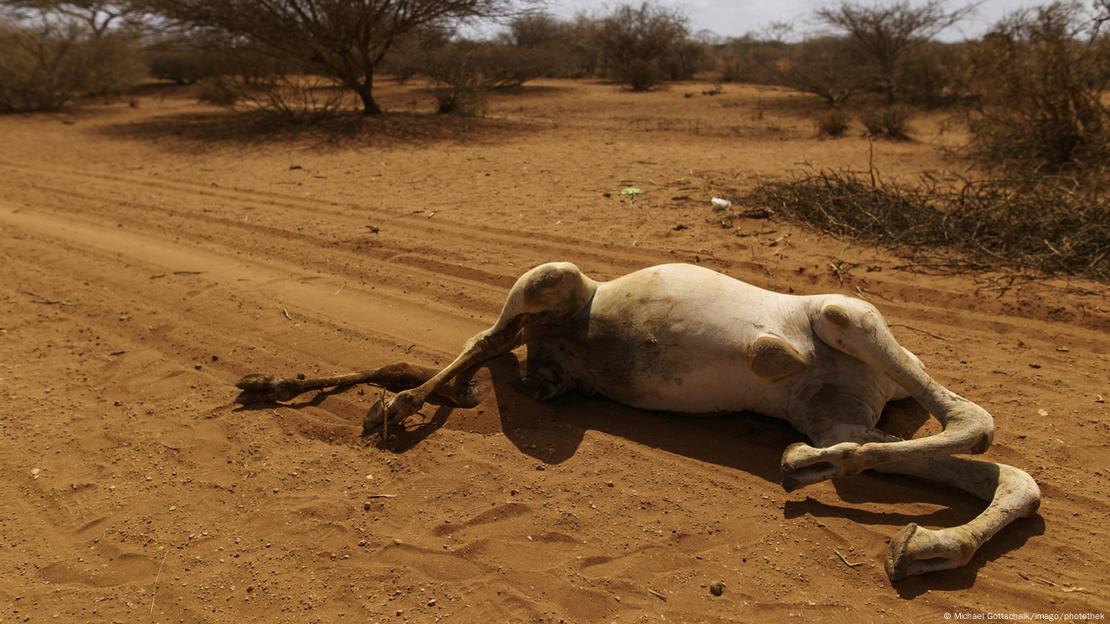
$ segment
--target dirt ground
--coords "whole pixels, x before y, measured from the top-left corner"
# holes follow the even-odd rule
[[[559,622],[942,621],[945,612],[1110,612],[1106,581],[1110,555],[1110,421],[1110,309],[1103,285],[1073,280],[1009,280],[1003,275],[956,275],[903,267],[902,258],[776,221],[723,217],[708,204],[714,195],[736,198],[760,179],[816,167],[867,167],[868,142],[857,134],[834,142],[815,139],[806,99],[783,91],[732,86],[713,98],[691,83],[648,94],[624,93],[607,84],[551,81],[494,98],[485,119],[432,118],[426,92],[385,84],[386,119],[273,132],[255,121],[197,105],[185,92],[151,89],[137,101],[92,107],[78,114],[0,118],[0,442],[0,622]],[[983,508],[980,501],[926,482],[866,475],[785,494],[779,483],[779,458],[786,445],[802,438],[785,424],[755,414],[693,421],[576,396],[538,404],[512,389],[505,360],[480,373],[496,390],[477,409],[426,408],[386,447],[360,438],[362,417],[377,395],[370,389],[350,389],[252,410],[234,405],[234,381],[248,372],[335,372],[401,361],[445,365],[470,335],[492,323],[514,278],[534,264],[568,259],[599,280],[663,261],[696,262],[767,288],[800,293],[839,292],[866,297],[884,312],[901,342],[920,356],[938,380],[993,412],[998,434],[986,457],[1025,468],[1045,494],[1039,514],[1006,528],[963,569],[888,584],[881,563],[890,536],[910,521],[937,528],[966,522]],[[915,142],[875,144],[874,162],[884,177],[952,176],[964,167],[948,150],[964,138],[939,116],[917,121]],[[921,426],[920,410],[903,402],[888,409],[894,429]],[[635,199],[618,195],[629,184],[648,191]],[[709,594],[713,581],[724,581],[723,596]]]

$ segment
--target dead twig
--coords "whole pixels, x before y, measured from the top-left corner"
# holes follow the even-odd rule
[[[32,298],[32,302],[37,304],[46,305],[72,306],[72,304],[62,300],[57,300],[49,299],[30,291],[19,291],[19,292]]]
[[[902,327],[916,332],[921,333],[942,341],[947,341],[947,339],[940,335],[921,329],[906,324],[898,323],[890,323],[889,326],[894,327]]]
[[[651,588],[645,588],[649,593],[663,601],[666,602],[668,599],[666,595]]]
[[[283,315],[288,319],[288,320],[293,321],[288,311],[288,309],[283,307],[282,310]]]
[[[379,408],[382,415],[382,438],[383,442],[388,441],[388,429],[389,421],[384,391],[379,391],[377,405]]]
[[[152,590],[152,595],[150,609],[150,615],[153,616],[156,594],[160,582],[160,578],[170,550],[167,549],[157,572],[155,583]]]
[[[397,498],[397,494],[371,494],[366,498],[373,499],[388,499]]]
[[[864,295],[871,295],[880,298],[889,302],[893,302],[893,300],[886,296],[880,293],[876,292],[869,291],[861,287],[857,286],[856,291],[864,299],[868,298]]]
[[[834,549],[835,554],[842,560],[842,562],[851,568],[855,568],[864,564],[861,562],[850,562],[838,549]]]

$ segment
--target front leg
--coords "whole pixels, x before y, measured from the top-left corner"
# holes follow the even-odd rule
[[[463,351],[452,363],[417,387],[400,393],[387,403],[383,402],[366,418],[367,427],[377,420],[383,423],[402,420],[420,409],[432,393],[463,371],[473,368],[494,357],[508,352],[520,344],[522,331],[528,325],[547,325],[564,322],[583,311],[589,304],[597,287],[596,283],[581,273],[577,267],[569,263],[548,263],[532,269],[519,278],[510,291],[497,321],[492,327],[472,337],[464,347]]]
[[[235,401],[245,405],[260,403],[289,401],[306,392],[331,388],[336,388],[365,383],[383,388],[392,392],[398,392],[421,385],[436,375],[436,370],[428,367],[402,362],[370,370],[313,378],[286,378],[257,373],[246,375],[235,384],[242,391]],[[460,383],[442,386],[435,393],[435,397],[458,407],[472,407],[480,402],[483,393],[464,376],[459,378]]]

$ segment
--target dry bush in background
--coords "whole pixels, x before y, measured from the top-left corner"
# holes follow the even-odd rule
[[[757,39],[751,36],[738,37],[715,47],[714,51],[717,61],[719,79],[724,82],[759,84],[774,84],[778,81],[784,60],[788,55],[792,45],[781,41]]]
[[[512,14],[516,3],[506,0],[301,0],[297,2],[273,2],[269,0],[145,0],[145,4],[165,18],[191,28],[220,32],[230,37],[244,40],[268,55],[303,67],[313,75],[326,76],[359,97],[364,115],[375,115],[383,112],[374,96],[374,78],[385,56],[398,38],[422,28],[468,18],[506,16]]]
[[[219,75],[227,71],[222,62],[224,58],[220,55],[205,50],[183,49],[161,49],[155,48],[149,50],[147,54],[147,66],[152,77],[161,80],[167,80],[183,86],[194,84],[204,79]]]
[[[924,3],[913,5],[907,0],[901,0],[884,4],[860,4],[847,0],[842,0],[838,4],[817,10],[815,16],[824,23],[841,31],[854,42],[860,53],[868,57],[876,70],[876,87],[885,96],[887,105],[893,105],[902,89],[902,81],[906,74],[906,61],[914,51],[926,45],[940,32],[964,19],[973,10],[974,5],[952,10],[947,9],[945,0],[928,0]]]
[[[645,2],[638,6],[628,5],[619,6],[595,24],[595,34],[605,67],[613,79],[628,85],[634,91],[647,91],[666,78],[664,66],[666,59],[674,57],[689,35],[688,19],[676,10]]]
[[[508,46],[534,54],[543,54],[547,63],[545,76],[561,78],[580,78],[596,75],[599,65],[600,53],[597,48],[596,23],[584,15],[572,21],[562,21],[548,13],[538,12],[520,16],[510,22],[508,31],[502,35],[501,42]]]
[[[1110,115],[1105,98],[1110,81],[1110,41],[1103,29],[1110,20],[1110,2],[1104,0],[1086,13],[1078,3],[1056,2],[1010,16],[973,47],[970,86],[977,100],[968,117],[973,136],[971,151],[981,161],[991,166],[1048,171],[1067,169],[1106,172],[1110,167]]]
[[[0,112],[54,111],[87,97],[118,95],[137,82],[144,73],[135,35],[127,30],[113,28],[119,15],[106,16],[72,10],[67,3],[24,3],[2,2],[0,6]]]
[[[849,127],[849,117],[846,112],[838,108],[833,108],[819,114],[816,119],[817,132],[819,136],[824,136],[834,138],[838,138],[844,135],[847,131]]]
[[[821,37],[808,40],[791,47],[783,68],[776,77],[775,83],[819,96],[830,105],[840,105],[852,97],[868,90],[875,82],[876,73],[866,56],[860,53],[852,41],[842,37]]]
[[[847,172],[823,171],[790,180],[761,184],[746,200],[791,220],[799,221],[836,235],[889,247],[911,258],[918,267],[983,270],[997,268],[1032,269],[1050,274],[1065,274],[1110,281],[1110,199],[1098,189],[1069,180],[1046,178],[1030,180],[1005,179],[968,182],[958,186],[941,185],[926,177],[918,186],[883,183],[872,170],[869,176]]]
[[[428,24],[415,29],[399,37],[395,40],[379,65],[380,72],[392,75],[399,84],[404,84],[419,73],[426,54],[433,51],[442,49],[448,45],[455,34],[454,30],[444,24]]]
[[[480,55],[464,46],[456,44],[442,49],[424,53],[419,72],[429,77],[435,85],[436,114],[477,115],[484,113],[489,94],[494,87],[494,78],[488,74],[488,69]]]
[[[860,114],[860,120],[869,135],[876,138],[883,138],[902,141],[910,139],[909,121],[914,114],[910,108],[900,105],[865,108]]]
[[[197,97],[201,101],[243,112],[273,114],[295,124],[308,123],[328,118],[350,108],[350,98],[345,89],[332,78],[310,74],[278,72],[262,78],[247,78],[242,75],[220,75],[203,81],[198,89]]]

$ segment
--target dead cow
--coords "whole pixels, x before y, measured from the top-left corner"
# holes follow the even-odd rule
[[[367,422],[390,422],[410,416],[434,395],[464,406],[476,403],[461,381],[475,366],[524,344],[528,348],[523,385],[542,401],[573,391],[601,395],[636,408],[692,413],[754,411],[787,420],[814,443],[788,446],[782,458],[783,486],[788,491],[825,480],[855,475],[865,470],[912,475],[957,487],[989,503],[982,513],[964,525],[932,531],[910,523],[893,537],[885,564],[890,580],[966,565],[980,546],[1008,524],[1037,510],[1040,499],[1039,487],[1025,471],[1006,465],[951,456],[983,453],[993,441],[993,417],[980,406],[948,390],[930,376],[918,358],[898,344],[878,310],[865,301],[840,295],[795,296],[771,292],[696,265],[670,264],[646,268],[608,282],[595,282],[570,263],[556,262],[531,269],[516,282],[495,325],[470,339],[456,360],[439,372],[406,364],[326,379],[291,380],[251,374],[238,385],[256,398],[286,399],[310,389],[368,381],[403,390],[372,413]],[[911,396],[944,424],[941,434],[905,441],[875,428],[886,402]]]

